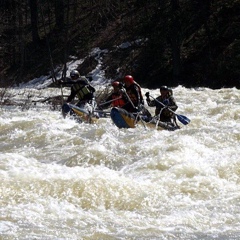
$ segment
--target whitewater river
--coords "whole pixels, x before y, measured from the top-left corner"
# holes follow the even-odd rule
[[[40,240],[115,239],[217,239],[239,239],[240,233],[240,155],[239,151],[240,133],[240,90],[235,88],[214,90],[205,88],[197,89],[189,89],[179,86],[173,92],[179,107],[177,112],[191,119],[191,123],[185,126],[180,123],[181,129],[174,132],[145,129],[141,125],[134,129],[119,129],[113,125],[110,119],[100,119],[98,123],[93,125],[77,123],[73,120],[61,118],[61,112],[39,103],[28,109],[0,106],[0,239]],[[45,97],[60,93],[60,89],[41,90]],[[40,95],[40,90],[30,90],[31,95]],[[158,96],[158,90],[151,90],[153,96]]]

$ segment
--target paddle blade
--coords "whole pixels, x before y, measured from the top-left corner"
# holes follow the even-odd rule
[[[190,118],[189,120],[186,116],[177,114],[176,115],[178,119],[182,124],[186,125],[190,123]]]

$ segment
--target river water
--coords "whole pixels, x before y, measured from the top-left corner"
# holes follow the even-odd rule
[[[119,129],[113,125],[110,119],[101,119],[95,124],[80,124],[68,118],[63,119],[59,111],[39,103],[27,109],[6,106],[0,107],[0,239],[42,240],[73,239],[232,239],[239,239],[240,233],[240,156],[239,152],[240,132],[240,92],[237,88],[213,90],[207,88],[189,89],[179,86],[173,92],[179,107],[177,113],[184,115],[191,119],[191,123],[185,126],[180,123],[181,129],[173,132],[144,129],[141,125],[134,129]],[[59,93],[59,89],[41,90],[45,97]],[[158,90],[150,90],[153,96],[158,96]],[[38,94],[39,90],[27,90],[34,94]]]

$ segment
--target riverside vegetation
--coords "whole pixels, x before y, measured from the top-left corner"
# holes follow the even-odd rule
[[[64,69],[65,64],[73,58],[85,59],[78,69],[82,74],[86,75],[94,69],[97,63],[89,53],[93,48],[107,49],[108,53],[102,55],[103,67],[107,78],[112,79],[120,78],[125,74],[132,74],[143,87],[156,88],[163,84],[171,86],[183,85],[187,87],[197,87],[201,86],[210,88],[235,87],[240,88],[240,14],[240,0],[229,1],[223,0],[169,0],[159,1],[127,0],[121,1],[99,0],[92,1],[78,0],[50,0],[10,1],[2,0],[0,12],[2,20],[0,24],[1,45],[0,60],[0,87],[11,86],[20,82],[26,82],[34,78],[50,72],[54,75],[53,69]],[[128,48],[118,47],[124,43],[130,43]]]

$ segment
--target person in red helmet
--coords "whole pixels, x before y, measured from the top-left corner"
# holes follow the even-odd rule
[[[130,112],[137,112],[142,104],[143,106],[144,104],[144,102],[142,94],[140,85],[137,83],[131,75],[126,75],[124,78],[124,80],[126,92],[127,97],[129,97],[129,99],[128,103],[124,106],[122,107],[126,110]]]
[[[123,107],[127,102],[126,96],[123,94],[122,90],[123,84],[117,81],[116,81],[111,84],[113,88],[113,89],[112,93],[108,96],[105,102],[106,103],[100,104],[105,107],[103,108],[114,107]]]

